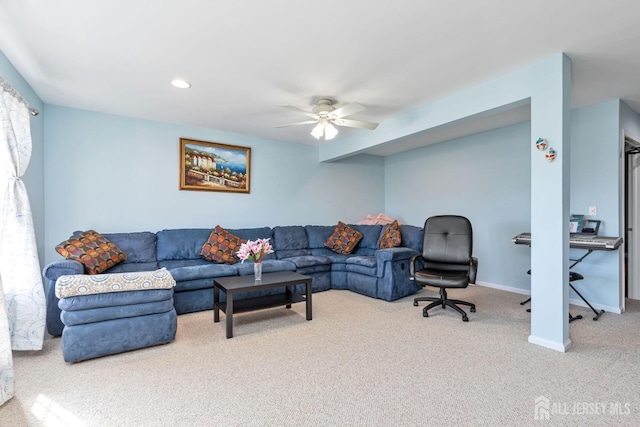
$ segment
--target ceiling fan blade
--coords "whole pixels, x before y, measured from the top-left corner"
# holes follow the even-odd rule
[[[330,113],[331,115],[337,118],[345,117],[365,110],[365,107],[357,103],[350,103],[346,105],[336,109]]]
[[[336,119],[332,121],[335,125],[347,127],[365,129],[372,130],[377,129],[378,123],[369,122],[365,121],[358,120],[342,119]]]
[[[319,122],[316,120],[307,120],[309,121],[304,121],[291,123],[279,125],[272,126],[275,128],[278,128],[292,126],[300,125],[313,124]]]
[[[301,113],[313,118],[318,118],[317,114],[303,110],[303,109],[290,105],[279,105],[283,108],[285,108],[295,112]]]

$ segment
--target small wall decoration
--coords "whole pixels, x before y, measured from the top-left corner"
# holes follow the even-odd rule
[[[251,148],[180,138],[180,190],[210,191],[248,193],[250,192],[250,160]]]
[[[546,140],[547,139],[539,138],[536,142],[536,148],[541,151],[545,151],[547,148],[548,144]]]
[[[549,150],[545,155],[546,160],[550,161],[548,162],[553,162],[556,158],[557,154],[556,150],[552,148],[549,148]]]

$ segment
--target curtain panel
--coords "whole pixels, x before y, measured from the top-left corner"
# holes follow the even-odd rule
[[[41,276],[31,209],[26,188],[21,178],[25,172],[30,161],[32,146],[30,130],[30,110],[27,102],[0,77],[0,173],[5,175],[6,188],[0,188],[0,240],[0,282],[3,293],[0,302],[0,404],[13,396],[13,372],[11,350],[41,350],[44,338],[46,306],[43,282]]]

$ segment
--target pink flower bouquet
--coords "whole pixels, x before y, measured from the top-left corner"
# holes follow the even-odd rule
[[[256,263],[261,263],[266,255],[275,252],[269,242],[269,239],[258,239],[254,241],[249,240],[245,243],[241,244],[239,251],[236,253],[243,262],[248,259],[252,260]]]

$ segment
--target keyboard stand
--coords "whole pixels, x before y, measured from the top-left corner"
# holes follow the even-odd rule
[[[599,311],[594,308],[570,282],[569,285],[573,290],[591,309],[596,315],[592,320],[597,321],[600,317],[605,311],[606,310],[601,310]]]
[[[571,282],[569,282],[569,285],[574,292],[579,296],[596,315],[593,319],[595,322],[599,319],[601,315],[605,313],[605,310],[596,310],[580,292],[575,288]],[[569,267],[572,268],[583,260],[594,251],[590,249],[585,255],[576,260],[570,259],[575,262]],[[524,301],[520,302],[520,305],[524,305],[530,302],[531,298],[529,298]],[[581,316],[577,316],[573,318],[570,313],[570,322],[577,319],[582,317]]]
[[[569,284],[571,288],[587,305],[596,315],[593,319],[596,322],[605,311],[604,309],[599,311],[595,309],[579,291],[575,288],[571,282]],[[569,259],[574,262],[570,265],[570,269],[584,260],[588,256],[593,252],[593,249],[587,249],[587,251],[584,255],[577,259]]]

